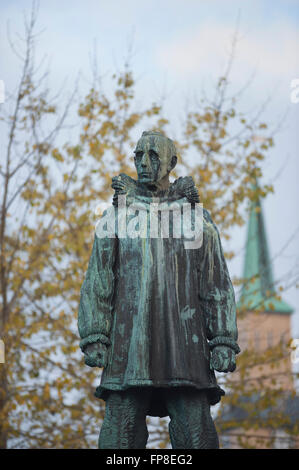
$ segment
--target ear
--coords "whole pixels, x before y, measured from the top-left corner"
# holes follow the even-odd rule
[[[173,170],[177,163],[177,156],[172,156],[172,157],[169,164],[169,171]]]

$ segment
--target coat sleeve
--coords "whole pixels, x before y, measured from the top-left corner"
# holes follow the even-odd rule
[[[201,307],[206,320],[206,327],[207,337],[210,347],[218,345],[226,345],[234,349],[236,353],[241,352],[237,343],[238,333],[236,319],[236,308],[234,291],[224,256],[218,231],[208,212],[204,209],[203,226],[203,244],[200,250],[201,255],[199,265],[199,298]]]
[[[109,337],[112,320],[114,286],[115,282],[114,269],[117,238],[100,238],[95,234],[92,252],[85,278],[80,291],[80,300],[78,316],[78,328],[81,339],[80,346],[83,352],[86,345],[100,341],[105,344],[110,345]]]

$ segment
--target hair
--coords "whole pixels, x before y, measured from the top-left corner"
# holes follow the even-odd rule
[[[176,146],[175,145],[173,141],[162,133],[157,131],[143,131],[141,138],[147,136],[151,136],[151,135],[163,138],[168,141],[168,143],[170,147],[171,152],[171,156],[176,156],[177,154]]]

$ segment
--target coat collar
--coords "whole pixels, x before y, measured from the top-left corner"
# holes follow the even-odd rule
[[[123,173],[120,174],[112,179],[112,186],[115,191],[113,198],[113,205],[118,206],[118,196],[121,194],[126,195],[127,203],[131,203],[134,199],[147,204],[157,201],[162,202],[183,201],[193,203],[199,203],[200,201],[198,191],[191,176],[180,177],[170,184],[169,188],[166,190],[154,192],[146,189],[135,180],[129,176]],[[121,191],[119,188],[115,189],[115,182],[121,182]]]

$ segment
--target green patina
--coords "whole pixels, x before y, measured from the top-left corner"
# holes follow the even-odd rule
[[[118,325],[118,330],[120,335],[123,337],[125,332],[125,325],[126,324],[122,323]]]
[[[199,339],[197,335],[195,334],[193,334],[192,339],[192,340],[194,343],[198,343]]]
[[[144,206],[137,214],[133,211],[126,212],[123,221],[117,223],[116,236],[102,238],[96,235],[86,275],[81,290],[78,324],[81,340],[80,344],[87,366],[103,367],[100,386],[96,389],[96,396],[106,401],[106,412],[99,442],[99,448],[132,448],[137,445],[144,446],[147,438],[145,423],[145,416],[168,416],[171,409],[170,434],[174,448],[217,448],[217,435],[210,414],[210,405],[216,404],[224,393],[217,383],[215,371],[227,372],[235,369],[235,353],[239,353],[234,292],[223,253],[219,233],[208,212],[203,209],[203,243],[195,249],[186,249],[183,239],[175,237],[121,237],[120,232],[124,224],[136,234],[140,228],[138,218],[142,210],[147,217],[155,199],[166,204],[175,202],[179,208],[178,226],[185,224],[181,215],[185,204],[191,207],[194,219],[195,204],[200,201],[192,177],[180,178],[170,185],[168,177],[176,162],[174,143],[157,133],[144,133],[135,150],[135,163],[138,175],[137,181],[123,174],[113,179],[112,187],[116,190],[113,200],[117,221],[120,210],[118,195],[126,194],[126,210],[134,204],[142,202]],[[180,428],[189,415],[190,422],[186,430]],[[170,220],[169,229],[172,234],[173,225]]]
[[[184,308],[181,312],[181,319],[185,321],[191,319],[193,316],[195,312],[195,308],[190,309],[189,305],[188,305],[184,307]]]

